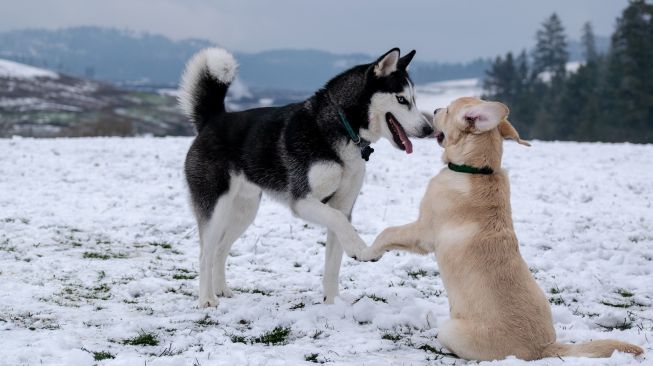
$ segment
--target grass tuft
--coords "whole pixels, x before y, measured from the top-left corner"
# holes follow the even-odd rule
[[[155,346],[159,344],[159,341],[156,334],[151,332],[146,332],[141,330],[138,335],[132,338],[125,339],[122,343],[126,345],[130,345],[139,346],[137,345],[146,346]]]
[[[414,279],[425,276],[429,273],[425,270],[423,269],[419,269],[414,271],[409,271],[407,272],[408,276]]]

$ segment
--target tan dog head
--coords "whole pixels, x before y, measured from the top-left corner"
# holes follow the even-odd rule
[[[463,97],[454,101],[446,108],[439,108],[435,110],[434,121],[438,143],[445,148],[444,158],[445,162],[466,163],[472,163],[484,158],[488,160],[486,164],[491,166],[495,156],[500,161],[502,150],[502,139],[512,139],[523,145],[530,146],[528,142],[520,139],[519,134],[507,119],[509,112],[508,107],[501,103],[497,102],[484,101],[480,99],[468,97]]]

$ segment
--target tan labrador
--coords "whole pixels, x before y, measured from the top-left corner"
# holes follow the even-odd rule
[[[609,357],[615,350],[639,355],[644,351],[638,346],[614,340],[600,340],[579,344],[557,344],[549,302],[543,292],[537,285],[520,253],[512,222],[508,176],[501,166],[503,139],[511,139],[527,146],[507,119],[509,110],[503,103],[483,101],[475,98],[459,98],[446,108],[436,110],[434,118],[438,141],[444,148],[443,161],[449,165],[431,180],[420,206],[419,218],[416,222],[384,230],[363,254],[363,260],[379,259],[387,250],[400,249],[423,254],[434,252],[449,300],[451,318],[440,327],[438,337],[440,342],[460,357],[472,360],[497,360],[512,355],[525,360],[561,356]]]

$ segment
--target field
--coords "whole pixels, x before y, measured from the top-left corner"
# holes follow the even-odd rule
[[[291,365],[321,363],[344,365],[465,365],[437,343],[438,324],[448,317],[448,303],[434,257],[392,252],[376,263],[360,263],[345,257],[341,273],[341,296],[334,305],[322,305],[321,275],[323,266],[325,230],[292,217],[287,209],[265,198],[255,223],[234,246],[228,261],[227,280],[236,296],[222,300],[217,308],[199,309],[197,304],[199,244],[182,174],[183,160],[190,138],[13,139],[0,139],[0,365]],[[560,143],[535,141],[530,149],[507,141],[503,164],[511,176],[513,216],[522,254],[551,302],[558,339],[569,343],[613,337],[640,345],[648,352],[642,359],[619,353],[602,362],[586,359],[546,359],[528,365],[644,365],[653,362],[653,162],[653,145]],[[428,180],[442,168],[440,148],[432,141],[416,141],[413,155],[408,156],[384,143],[375,144],[365,184],[353,215],[353,223],[368,243],[385,227],[413,220]],[[487,364],[526,365],[522,361],[511,359]]]

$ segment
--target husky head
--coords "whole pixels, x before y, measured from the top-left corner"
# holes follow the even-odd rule
[[[400,51],[397,47],[383,55],[376,61],[368,66],[367,75],[367,89],[371,92],[368,111],[368,124],[361,126],[360,133],[361,137],[370,141],[377,141],[381,136],[392,142],[395,147],[409,154],[412,152],[412,144],[408,136],[425,137],[434,133],[431,124],[418,109],[415,103],[415,93],[413,84],[409,77],[406,69],[415,54],[414,50],[400,58]]]

